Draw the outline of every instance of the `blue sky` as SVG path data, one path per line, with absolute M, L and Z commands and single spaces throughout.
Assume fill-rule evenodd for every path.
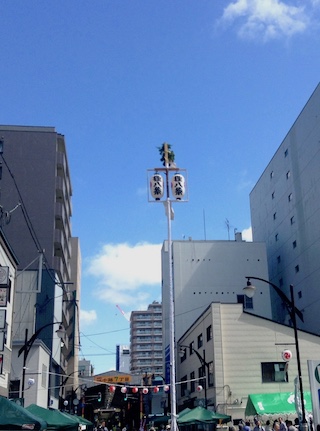
M 172 239 L 228 239 L 226 219 L 230 222 L 230 238 L 236 228 L 250 238 L 249 193 L 319 81 L 320 0 L 166 0 L 82 0 L 50 1 L 0 0 L 1 25 L 0 30 L 1 76 L 1 124 L 51 126 L 66 137 L 73 189 L 72 235 L 79 237 L 82 250 L 81 355 L 92 362 L 97 373 L 115 368 L 115 345 L 129 343 L 129 313 L 160 299 L 160 247 L 168 233 L 163 206 L 147 202 L 147 169 L 161 166 L 157 147 L 166 141 L 172 145 L 178 166 L 188 170 L 189 203 L 175 204 L 175 219 L 172 226 Z

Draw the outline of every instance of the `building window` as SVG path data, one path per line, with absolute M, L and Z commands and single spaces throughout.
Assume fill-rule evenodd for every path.
M 192 355 L 194 352 L 194 341 L 192 341 L 191 343 L 190 341 L 189 348 L 189 355 Z
M 203 345 L 203 337 L 202 333 L 198 336 L 197 341 L 197 345 L 198 349 L 202 347 Z
M 291 192 L 288 196 L 288 201 L 291 202 L 293 198 L 293 196 Z
M 283 362 L 268 362 L 266 363 L 261 363 L 262 383 L 283 382 L 288 382 L 287 363 Z
M 287 157 L 288 155 L 288 150 L 287 148 L 284 152 L 284 156 Z
M 281 256 L 279 256 L 281 255 L 277 256 L 277 263 L 279 264 L 281 261 Z
M 206 380 L 205 371 L 203 366 L 202 366 L 198 368 L 198 372 L 199 384 L 204 385 L 202 386 L 206 385 Z
M 271 171 L 270 174 L 270 178 L 271 180 L 274 176 L 274 171 Z
M 273 220 L 276 220 L 276 211 L 273 215 Z
M 237 303 L 242 304 L 244 309 L 253 309 L 253 298 L 249 298 L 245 295 L 237 295 Z
M 293 248 L 296 248 L 297 246 L 297 242 L 295 239 L 292 244 Z
M 190 390 L 191 394 L 193 392 L 195 392 L 195 373 L 194 371 L 190 373 Z
M 276 198 L 275 197 L 275 192 L 272 192 L 272 199 Z
M 187 375 L 186 375 L 182 377 L 181 382 L 182 382 L 181 385 L 181 397 L 184 397 L 186 395 L 187 387 Z
M 292 226 L 294 223 L 294 217 L 293 215 L 290 219 L 290 222 Z
M 280 278 L 279 281 L 279 285 L 280 287 L 283 286 L 284 282 L 283 284 L 283 278 Z
M 209 325 L 206 330 L 207 341 L 208 341 L 212 339 L 212 325 Z
M 275 241 L 277 242 L 279 239 L 279 235 L 277 234 L 279 233 L 275 234 Z
M 290 171 L 289 170 L 286 174 L 286 178 L 289 179 L 291 175 Z
M 186 348 L 182 347 L 180 349 L 180 363 L 184 362 L 186 360 L 187 356 L 186 352 Z
M 296 265 L 295 268 L 295 272 L 298 273 L 300 269 L 299 270 L 299 265 Z
M 302 297 L 302 291 L 299 291 L 298 294 L 298 298 L 301 299 Z

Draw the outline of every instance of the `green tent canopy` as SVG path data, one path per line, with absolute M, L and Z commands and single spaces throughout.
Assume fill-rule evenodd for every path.
M 47 429 L 47 424 L 42 418 L 38 417 L 12 401 L 0 396 L 0 430 L 20 430 L 24 429 L 43 430 Z
M 61 413 L 60 411 L 43 408 L 34 404 L 32 404 L 25 409 L 27 410 L 35 415 L 40 417 L 47 422 L 47 430 L 50 430 L 78 431 L 79 426 L 78 422 L 73 419 L 69 418 Z
M 66 412 L 61 412 L 61 414 L 62 414 L 68 418 L 69 418 L 75 421 L 79 424 L 84 426 L 82 428 L 88 431 L 93 431 L 94 425 L 93 423 L 86 419 L 80 416 L 74 415 L 72 415 Z
M 245 411 L 245 416 L 265 415 L 288 414 L 296 414 L 295 396 L 294 392 L 280 392 L 276 393 L 251 394 L 249 395 Z M 305 407 L 307 411 L 312 411 L 310 392 L 306 391 L 304 393 Z
M 231 417 L 227 415 L 220 414 L 206 409 L 200 406 L 197 407 L 182 415 L 182 417 L 178 418 L 177 421 L 179 425 L 187 425 L 203 423 L 216 423 L 214 424 L 221 423 L 225 423 L 230 421 Z

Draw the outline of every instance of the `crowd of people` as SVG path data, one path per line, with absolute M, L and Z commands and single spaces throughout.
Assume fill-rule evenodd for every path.
M 249 421 L 243 422 L 238 425 L 240 431 L 299 431 L 299 421 L 297 417 L 294 421 L 289 420 L 285 420 L 281 417 L 277 418 L 279 419 L 274 420 L 272 424 L 270 420 L 266 421 L 264 426 L 259 419 L 255 419 L 253 424 Z M 236 431 L 235 426 L 229 427 L 229 431 Z

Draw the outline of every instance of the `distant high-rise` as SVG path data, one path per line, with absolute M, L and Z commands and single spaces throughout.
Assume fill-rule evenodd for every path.
M 56 132 L 54 128 L 49 127 L 0 126 L 0 136 L 3 144 L 0 171 L 0 223 L 7 238 L 19 261 L 13 330 L 13 338 L 15 346 L 24 345 L 26 328 L 30 337 L 41 328 L 38 336 L 51 352 L 50 377 L 50 405 L 55 407 L 60 394 L 61 370 L 68 374 L 77 367 L 78 333 L 78 320 L 80 277 L 80 266 L 81 262 L 78 238 L 72 238 L 70 219 L 72 212 L 71 201 L 72 191 L 65 140 L 64 136 Z M 61 322 L 66 331 L 61 349 L 61 341 L 54 335 L 59 326 L 56 322 Z M 17 370 L 13 370 L 13 378 L 19 378 Z
M 155 301 L 149 305 L 147 310 L 143 311 L 134 311 L 131 313 L 130 326 L 131 358 L 131 374 L 140 374 L 145 373 L 163 376 L 162 343 L 162 306 L 160 302 Z
M 126 345 L 117 345 L 116 348 L 116 371 L 122 372 L 125 373 L 130 373 L 130 347 Z
M 264 171 L 250 194 L 250 201 L 253 235 L 254 241 L 266 241 L 270 280 L 282 289 L 286 295 L 290 295 L 289 290 L 290 283 L 294 286 L 296 307 L 303 311 L 304 324 L 298 319 L 297 323 L 302 329 L 319 334 L 320 330 L 319 312 L 320 296 L 319 284 L 320 272 L 320 225 L 319 221 L 320 211 L 320 83 L 308 101 Z M 273 299 L 273 304 L 279 304 L 273 309 L 275 319 L 282 322 L 288 321 L 288 315 L 276 293 Z

